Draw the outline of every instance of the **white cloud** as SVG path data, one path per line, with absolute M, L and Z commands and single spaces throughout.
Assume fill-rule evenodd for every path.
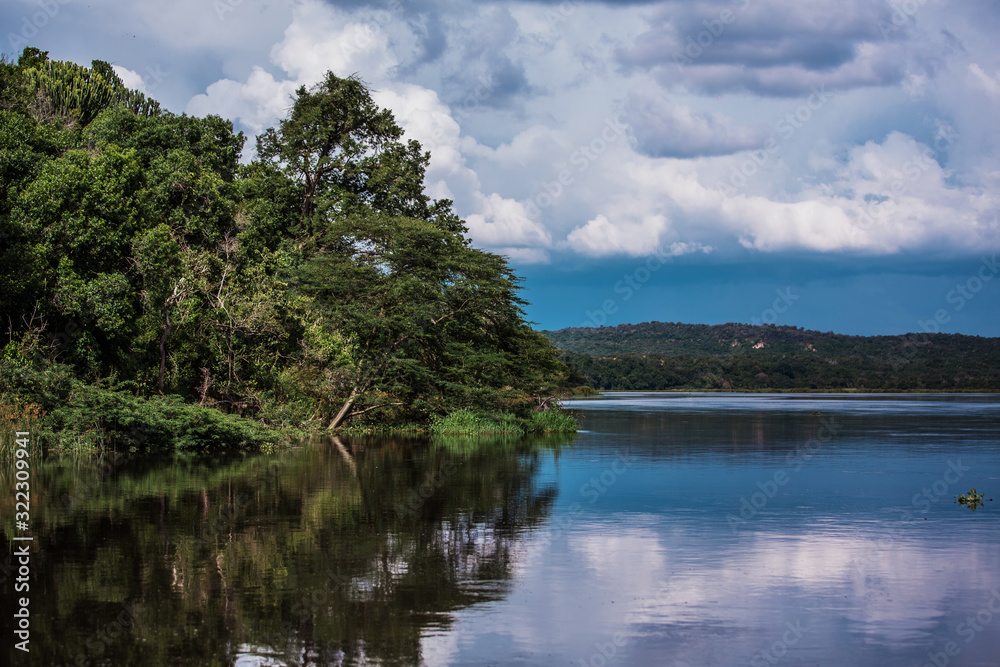
M 306 0 L 295 5 L 291 22 L 285 30 L 283 39 L 271 49 L 270 60 L 286 74 L 287 78 L 279 80 L 260 66 L 253 67 L 245 83 L 224 78 L 208 86 L 205 93 L 192 98 L 187 107 L 187 112 L 198 115 L 214 113 L 239 121 L 255 134 L 272 125 L 285 116 L 290 106 L 293 93 L 301 85 L 312 85 L 320 81 L 328 70 L 342 76 L 363 72 L 370 82 L 380 83 L 386 80 L 396 61 L 383 26 L 374 19 L 375 14 L 355 17 L 316 0 Z M 385 17 L 379 13 L 378 18 L 385 21 Z
M 126 88 L 139 91 L 145 94 L 149 93 L 142 76 L 138 73 L 118 65 L 113 65 L 112 69 L 122 81 Z
M 298 81 L 306 84 L 320 81 L 328 70 L 343 77 L 357 73 L 368 82 L 377 86 L 388 80 L 398 61 L 385 26 L 392 18 L 390 13 L 361 12 L 349 13 L 315 0 L 308 0 L 297 5 L 293 13 L 293 20 L 285 32 L 283 41 L 271 49 L 271 61 Z
M 833 181 L 805 190 L 792 202 L 740 195 L 726 199 L 720 208 L 726 225 L 740 236 L 740 242 L 746 247 L 764 251 L 805 250 L 824 252 L 855 251 L 893 254 L 906 251 L 937 251 L 945 248 L 975 252 L 978 248 L 998 246 L 1000 236 L 993 222 L 1000 207 L 996 195 L 975 187 L 952 184 L 949 173 L 937 163 L 934 150 L 901 133 L 893 132 L 882 143 L 870 142 L 852 149 L 846 162 Z
M 974 79 L 974 82 L 979 84 L 983 90 L 992 96 L 1000 96 L 1000 82 L 996 76 L 992 76 L 984 71 L 977 63 L 971 63 L 968 67 Z
M 529 217 L 523 204 L 514 200 L 502 198 L 499 194 L 494 193 L 488 196 L 479 196 L 478 212 L 467 216 L 467 221 L 472 237 L 479 242 L 489 247 L 512 246 L 526 246 L 531 248 L 542 249 L 550 247 L 552 242 L 549 232 L 541 225 Z
M 296 87 L 316 83 L 329 68 L 341 76 L 356 72 L 372 86 L 375 102 L 392 110 L 408 138 L 417 138 L 432 155 L 426 182 L 431 197 L 452 199 L 476 243 L 524 262 L 548 261 L 550 251 L 565 248 L 587 256 L 642 255 L 657 247 L 706 252 L 713 248 L 840 253 L 963 252 L 1000 245 L 995 223 L 1000 165 L 980 136 L 989 136 L 970 98 L 1000 97 L 1000 79 L 985 57 L 942 70 L 938 47 L 912 24 L 883 40 L 871 19 L 880 15 L 876 5 L 857 0 L 847 16 L 811 2 L 781 20 L 774 2 L 757 5 L 698 64 L 685 68 L 684 77 L 697 76 L 697 88 L 722 94 L 678 96 L 652 82 L 653 65 L 642 72 L 637 60 L 663 58 L 643 32 L 653 25 L 677 38 L 670 17 L 700 26 L 703 12 L 665 2 L 651 25 L 640 8 L 577 4 L 562 17 L 550 5 L 519 3 L 499 13 L 470 7 L 430 24 L 434 11 L 416 21 L 411 12 L 337 8 L 316 0 L 296 2 L 281 39 L 269 48 L 271 72 L 258 64 L 247 76 L 217 80 L 188 102 L 189 114 L 219 113 L 256 133 L 284 118 Z M 737 192 L 726 194 L 717 187 L 767 139 L 768 128 L 803 102 L 772 98 L 824 82 L 833 90 L 872 85 L 863 93 L 838 93 L 836 105 L 818 112 Z M 932 132 L 934 121 L 957 125 L 964 139 L 932 165 L 920 158 L 929 148 L 907 134 L 882 127 L 895 115 L 915 118 Z M 582 159 L 580 154 L 623 110 L 637 147 L 617 137 L 598 155 Z M 624 73 L 605 66 L 631 42 L 635 71 Z M 503 33 L 484 41 L 481 28 L 490 17 L 503 21 Z M 836 33 L 826 45 L 786 32 L 796 26 L 818 39 L 828 28 Z M 490 81 L 472 105 L 465 104 L 475 81 Z M 730 59 L 739 53 L 758 59 L 743 69 Z M 571 181 L 549 198 L 560 173 L 568 172 Z M 918 19 L 927 23 L 938 10 L 928 3 Z M 881 118 L 878 130 L 867 130 L 868 115 Z M 966 33 L 957 28 L 963 47 L 973 48 Z M 136 72 L 121 70 L 139 84 Z
M 606 216 L 601 214 L 571 231 L 566 238 L 569 247 L 581 253 L 593 256 L 603 256 L 623 254 L 630 256 L 640 256 L 649 254 L 660 245 L 662 236 L 669 227 L 668 219 L 662 215 L 649 215 L 636 220 L 617 220 L 613 222 Z
M 216 114 L 242 124 L 254 134 L 258 134 L 268 127 L 275 125 L 277 120 L 285 116 L 291 104 L 292 96 L 298 85 L 294 80 L 278 81 L 261 67 L 254 67 L 245 83 L 226 79 L 220 80 L 208 86 L 205 93 L 192 98 L 187 105 L 187 113 L 198 116 Z
M 286 115 L 292 95 L 300 85 L 318 82 L 329 70 L 344 76 L 358 71 L 373 88 L 372 96 L 376 103 L 392 110 L 406 137 L 417 140 L 432 153 L 425 180 L 430 197 L 452 199 L 467 221 L 471 237 L 484 247 L 501 249 L 505 254 L 531 261 L 546 261 L 552 241 L 547 229 L 528 217 L 523 204 L 495 193 L 484 193 L 477 173 L 467 165 L 463 150 L 484 153 L 476 141 L 461 137 L 461 128 L 436 92 L 422 86 L 394 81 L 391 74 L 398 63 L 387 30 L 392 14 L 364 12 L 352 14 L 309 0 L 296 7 L 292 23 L 285 31 L 284 39 L 271 49 L 271 60 L 289 76 L 279 81 L 261 67 L 254 67 L 245 83 L 226 79 L 211 84 L 203 95 L 196 96 L 188 103 L 188 112 L 197 115 L 215 113 L 238 120 L 256 134 Z

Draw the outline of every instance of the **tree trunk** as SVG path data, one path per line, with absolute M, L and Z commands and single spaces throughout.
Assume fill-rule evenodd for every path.
M 166 327 L 160 341 L 159 349 L 160 351 L 160 364 L 158 384 L 159 394 L 163 396 L 163 392 L 165 369 L 165 361 L 166 357 L 165 348 L 165 344 L 172 327 L 169 318 L 169 300 L 164 309 L 166 325 Z
M 333 436 L 332 439 L 333 443 L 345 460 L 355 477 L 357 477 L 357 473 L 356 464 L 353 458 L 347 450 L 346 448 L 337 436 Z
M 338 428 L 343 421 L 354 402 L 359 394 L 358 388 L 354 387 L 349 397 L 333 420 L 329 424 L 328 429 L 333 429 Z

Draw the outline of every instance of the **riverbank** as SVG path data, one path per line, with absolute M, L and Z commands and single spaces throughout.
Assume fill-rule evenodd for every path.
M 491 414 L 462 409 L 436 416 L 427 424 L 389 424 L 367 423 L 340 429 L 328 429 L 324 420 L 310 420 L 292 424 L 270 424 L 222 412 L 214 408 L 187 403 L 177 396 L 138 397 L 124 392 L 79 386 L 63 405 L 45 408 L 38 403 L 0 396 L 0 457 L 12 455 L 17 432 L 31 432 L 33 446 L 45 451 L 92 453 L 107 451 L 149 454 L 166 451 L 271 451 L 284 448 L 309 437 L 339 433 L 364 434 L 493 435 L 522 436 L 530 434 L 575 432 L 579 426 L 572 416 L 557 406 L 520 416 L 510 413 Z

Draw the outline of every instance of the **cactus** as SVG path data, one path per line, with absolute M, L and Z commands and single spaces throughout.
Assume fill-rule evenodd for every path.
M 122 104 L 138 115 L 145 117 L 160 115 L 159 104 L 138 91 L 127 88 L 108 63 L 94 60 L 90 69 L 67 61 L 48 61 L 27 71 L 27 82 L 31 95 L 43 90 L 52 109 L 61 116 L 75 120 L 82 126 L 88 124 L 104 109 L 117 104 Z

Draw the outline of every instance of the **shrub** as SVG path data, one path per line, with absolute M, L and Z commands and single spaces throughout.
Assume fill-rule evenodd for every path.
M 66 404 L 54 410 L 45 421 L 45 436 L 50 445 L 69 449 L 106 448 L 135 448 L 149 451 L 161 449 L 193 450 L 198 449 L 259 449 L 274 446 L 281 440 L 280 434 L 258 423 L 209 408 L 185 403 L 181 397 L 173 396 L 142 398 L 126 392 L 81 385 L 75 388 Z
M 452 412 L 443 417 L 435 416 L 432 421 L 432 432 L 438 434 L 463 434 L 467 435 L 488 434 L 499 434 L 522 435 L 524 430 L 514 415 L 505 412 L 495 418 L 483 416 L 467 409 L 461 409 Z
M 569 413 L 560 408 L 553 408 L 548 410 L 533 413 L 530 418 L 529 423 L 529 431 L 532 432 L 548 433 L 553 432 L 575 432 L 578 428 L 578 421 Z

